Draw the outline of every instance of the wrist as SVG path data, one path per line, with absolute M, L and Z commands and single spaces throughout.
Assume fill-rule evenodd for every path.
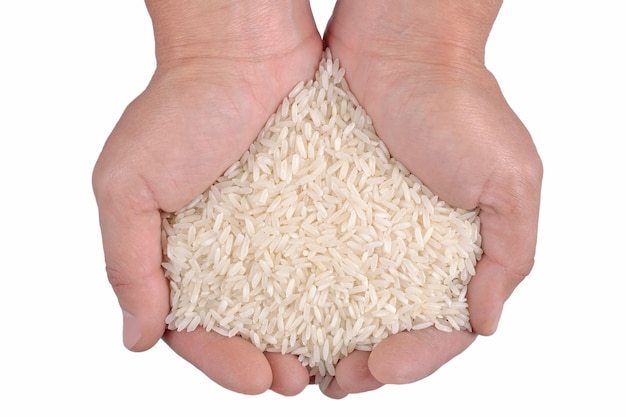
M 339 0 L 336 14 L 345 16 L 340 20 L 345 23 L 347 18 L 359 22 L 359 38 L 371 34 L 365 47 L 372 54 L 382 58 L 416 61 L 421 63 L 454 68 L 477 64 L 483 65 L 486 42 L 503 0 L 370 0 L 366 1 L 352 0 Z
M 264 0 L 252 1 L 216 0 L 210 1 L 198 0 L 182 2 L 167 0 L 145 0 L 153 24 L 157 65 L 162 65 L 180 61 L 221 59 L 248 60 L 253 61 L 282 54 L 291 51 L 317 32 L 307 0 Z

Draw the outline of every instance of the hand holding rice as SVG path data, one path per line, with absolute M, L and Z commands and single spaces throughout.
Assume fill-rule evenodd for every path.
M 326 50 L 314 80 L 298 83 L 271 117 L 248 150 L 210 188 L 176 213 L 163 213 L 163 266 L 171 288 L 171 312 L 167 318 L 168 329 L 193 330 L 200 326 L 227 336 L 245 338 L 261 350 L 296 355 L 319 381 L 332 376 L 337 362 L 355 349 L 368 350 L 393 333 L 433 326 L 443 331 L 471 330 L 465 291 L 482 253 L 478 211 L 454 208 L 439 199 L 401 164 L 392 157 L 376 133 L 370 119 L 349 90 L 338 61 Z

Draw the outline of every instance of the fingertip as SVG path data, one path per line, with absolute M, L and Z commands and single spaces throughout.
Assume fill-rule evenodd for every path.
M 371 352 L 355 350 L 347 356 L 339 361 L 336 367 L 335 381 L 346 393 L 360 393 L 377 389 L 384 385 L 373 376 L 370 370 L 368 360 Z
M 296 356 L 287 354 L 286 355 L 276 352 L 265 352 L 265 356 L 272 370 L 272 382 L 270 388 L 272 391 L 285 396 L 293 396 L 299 394 L 308 386 L 310 378 L 307 370 Z
M 416 381 L 435 371 L 425 370 L 416 371 L 420 367 L 419 363 L 423 361 L 418 356 L 419 347 L 409 333 L 403 332 L 392 336 L 380 342 L 374 349 L 370 355 L 368 365 L 371 373 L 374 378 L 384 384 L 404 384 Z
M 470 312 L 470 321 L 472 328 L 472 332 L 473 332 L 481 336 L 490 336 L 494 334 L 497 330 L 502 312 L 503 310 L 502 305 L 492 307 L 490 311 L 480 314 L 476 314 L 477 318 L 472 320 L 472 315 Z
M 446 363 L 466 349 L 475 339 L 478 335 L 465 331 L 443 332 L 431 327 L 426 329 L 399 333 L 391 336 L 379 343 L 371 352 L 368 363 L 371 374 L 377 380 L 384 384 L 404 384 L 416 382 L 429 376 Z
M 123 279 L 111 274 L 110 280 L 122 312 L 122 342 L 127 349 L 134 352 L 141 352 L 152 348 L 162 337 L 166 329 L 166 318 L 170 310 L 169 301 L 169 288 L 160 272 L 142 280 Z
M 328 384 L 324 386 L 320 385 L 320 389 L 323 394 L 328 397 L 332 399 L 340 399 L 344 398 L 348 396 L 348 392 L 343 389 L 334 377 L 333 377 Z
M 135 352 L 140 352 L 148 350 L 155 345 L 162 336 L 165 330 L 165 323 L 163 320 L 162 324 L 156 323 L 152 323 L 145 325 L 141 322 L 141 320 L 131 313 L 123 309 L 122 311 L 123 319 L 123 345 L 129 350 Z
M 273 381 L 272 370 L 265 356 L 255 347 L 250 343 L 238 337 L 222 339 L 209 354 L 213 357 L 211 369 L 206 369 L 209 376 L 222 386 L 232 391 L 248 395 L 258 395 L 270 390 Z
M 123 319 L 123 343 L 126 348 L 134 352 L 136 346 L 140 340 L 142 335 L 141 326 L 139 322 L 136 317 L 132 314 L 122 309 Z
M 476 269 L 476 274 L 471 280 L 468 287 L 467 297 L 471 327 L 473 332 L 482 336 L 489 336 L 496 332 L 503 310 L 504 304 L 515 288 L 521 279 L 517 277 L 512 278 L 508 276 L 505 269 L 500 265 L 487 256 L 484 256 L 478 263 Z

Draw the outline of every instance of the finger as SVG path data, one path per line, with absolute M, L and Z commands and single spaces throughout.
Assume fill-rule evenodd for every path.
M 126 347 L 134 351 L 142 351 L 150 348 L 160 339 L 165 329 L 165 318 L 169 311 L 169 286 L 161 268 L 162 253 L 160 236 L 161 224 L 160 213 L 147 192 L 137 191 L 144 189 L 142 184 L 131 184 L 126 182 L 124 186 L 118 186 L 114 177 L 99 178 L 93 183 L 98 207 L 107 274 L 123 313 L 123 340 Z
M 472 279 L 468 287 L 468 293 L 467 297 L 469 306 L 469 314 L 472 331 L 481 335 L 492 335 L 496 331 L 503 311 L 504 303 L 512 293 L 517 285 L 522 281 L 524 277 L 520 275 L 508 275 L 505 267 L 496 262 L 485 254 L 476 266 L 476 274 Z
M 250 343 L 239 337 L 228 338 L 201 328 L 191 332 L 166 331 L 162 339 L 179 355 L 197 368 L 219 385 L 229 390 L 240 393 L 252 395 L 263 393 L 269 389 L 272 384 L 272 370 L 264 354 Z
M 368 363 L 369 369 L 374 378 L 384 384 L 405 384 L 414 382 L 429 376 L 443 365 L 462 352 L 475 340 L 476 335 L 466 331 L 443 332 L 431 327 L 423 330 L 397 333 L 380 342 L 371 352 Z
M 280 353 L 266 352 L 265 356 L 271 368 L 272 376 L 272 383 L 270 389 L 275 392 L 287 396 L 292 396 L 300 393 L 309 385 L 309 374 L 307 370 L 298 359 L 295 355 L 284 355 Z
M 373 377 L 369 368 L 368 363 L 370 352 L 355 350 L 347 356 L 339 361 L 336 367 L 335 379 L 337 384 L 347 393 L 359 393 L 374 390 L 384 385 Z
M 324 386 L 320 385 L 320 388 L 323 394 L 330 398 L 335 399 L 340 399 L 345 398 L 348 394 L 337 382 L 334 376 L 328 384 Z
M 476 273 L 469 283 L 467 296 L 469 305 L 470 319 L 473 331 L 482 335 L 489 335 L 495 332 L 501 315 L 504 303 L 520 283 L 530 272 L 533 266 L 537 237 L 539 206 L 539 180 L 524 182 L 521 190 L 501 189 L 496 192 L 497 196 L 486 204 L 481 202 L 480 211 L 481 233 L 483 254 L 476 266 Z

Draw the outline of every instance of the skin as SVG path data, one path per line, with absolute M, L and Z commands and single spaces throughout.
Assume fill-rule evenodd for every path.
M 161 268 L 160 211 L 175 211 L 211 185 L 219 175 L 247 149 L 269 117 L 294 85 L 301 80 L 312 78 L 321 56 L 322 42 L 315 26 L 307 1 L 275 0 L 249 2 L 211 1 L 146 1 L 154 26 L 157 67 L 148 87 L 129 105 L 106 141 L 93 173 L 93 186 L 99 210 L 107 275 L 123 311 L 125 347 L 136 352 L 148 349 L 162 338 L 172 349 L 220 385 L 237 392 L 255 394 L 271 389 L 286 395 L 292 395 L 302 390 L 309 382 L 308 373 L 294 357 L 277 358 L 270 354 L 264 355 L 251 344 L 238 338 L 229 339 L 203 330 L 191 333 L 166 331 L 164 321 L 169 309 L 169 287 Z
M 473 332 L 440 332 L 433 329 L 403 333 L 389 337 L 368 354 L 360 353 L 344 359 L 344 366 L 337 366 L 336 384 L 328 394 L 335 397 L 376 388 L 378 384 L 405 384 L 425 378 L 467 348 L 478 335 L 490 335 L 495 332 L 504 304 L 515 288 L 532 269 L 536 244 L 541 182 L 543 170 L 540 158 L 529 133 L 505 100 L 493 75 L 485 68 L 484 55 L 487 38 L 501 5 L 501 1 L 407 0 L 371 1 L 339 0 L 325 34 L 326 43 L 340 60 L 352 91 L 371 117 L 377 132 L 392 154 L 439 196 L 454 206 L 480 210 L 482 245 L 484 252 L 468 289 L 469 310 Z
M 259 352 L 253 345 L 237 337 L 229 339 L 201 329 L 194 332 L 170 332 L 163 323 L 169 311 L 169 286 L 161 268 L 160 211 L 174 212 L 211 185 L 218 176 L 245 151 L 286 94 L 300 80 L 312 78 L 323 48 L 307 0 L 205 1 L 146 0 L 146 5 L 153 22 L 157 67 L 146 89 L 127 107 L 106 142 L 93 171 L 93 187 L 99 210 L 107 275 L 123 312 L 125 347 L 136 352 L 148 349 L 162 339 L 178 354 L 223 387 L 240 393 L 257 394 L 270 389 L 287 396 L 299 394 L 309 383 L 308 372 L 294 356 Z M 496 1 L 409 0 L 339 0 L 324 39 L 343 66 L 352 91 L 371 116 L 378 133 L 394 155 L 435 192 L 454 206 L 480 209 L 484 252 L 468 292 L 473 332 L 443 333 L 432 329 L 395 335 L 382 342 L 371 352 L 354 352 L 337 364 L 337 374 L 324 393 L 333 399 L 374 389 L 386 384 L 410 383 L 426 377 L 468 347 L 477 336 L 494 333 L 505 301 L 533 265 L 542 170 L 541 162 L 528 132 L 506 103 L 492 75 L 484 68 L 484 45 L 500 5 Z

